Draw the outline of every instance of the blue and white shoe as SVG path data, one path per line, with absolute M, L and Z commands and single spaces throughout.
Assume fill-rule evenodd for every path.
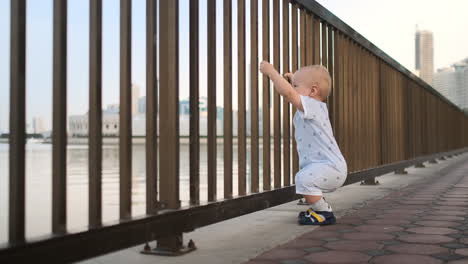
M 310 208 L 305 212 L 300 212 L 298 216 L 298 223 L 301 225 L 329 225 L 334 224 L 336 223 L 336 219 L 333 213 L 334 212 L 323 211 L 319 211 L 315 212 Z

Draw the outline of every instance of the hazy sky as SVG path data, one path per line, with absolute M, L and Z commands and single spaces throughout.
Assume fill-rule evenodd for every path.
M 468 0 L 449 0 L 442 2 L 433 0 L 389 1 L 353 0 L 319 0 L 320 3 L 410 70 L 414 69 L 414 32 L 417 23 L 421 29 L 428 29 L 434 32 L 435 68 L 448 66 L 452 63 L 468 56 L 468 36 L 466 32 L 468 21 L 465 15 L 468 8 Z M 27 12 L 27 116 L 28 122 L 36 115 L 42 116 L 49 124 L 51 119 L 52 77 L 52 0 L 28 0 Z M 68 23 L 68 114 L 84 114 L 88 108 L 88 54 L 89 1 L 79 0 L 69 0 Z M 103 105 L 119 102 L 119 56 L 119 0 L 103 0 L 103 7 L 103 69 Z M 0 0 L 0 132 L 8 127 L 9 73 L 9 60 L 10 0 Z M 145 95 L 145 0 L 134 0 L 132 9 L 133 17 L 132 80 L 141 86 L 141 94 Z M 180 69 L 181 99 L 188 96 L 188 0 L 180 0 Z M 200 79 L 201 95 L 206 95 L 206 1 L 201 0 L 200 15 Z M 217 1 L 217 33 L 217 63 L 222 66 L 222 1 Z M 233 2 L 233 67 L 234 71 L 233 86 L 237 85 L 236 77 L 237 59 L 236 3 Z M 222 94 L 222 67 L 218 67 L 217 79 L 219 96 Z M 222 105 L 222 97 L 218 96 L 218 104 Z M 247 34 L 249 29 L 249 16 L 247 16 Z M 234 106 L 238 102 L 234 91 Z M 247 0 L 247 14 L 250 1 Z M 247 53 L 247 60 L 251 54 Z

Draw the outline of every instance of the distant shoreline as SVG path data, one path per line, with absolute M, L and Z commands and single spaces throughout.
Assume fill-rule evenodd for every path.
M 68 145 L 88 145 L 88 138 L 82 137 L 70 137 L 66 140 Z M 118 137 L 103 137 L 103 145 L 118 145 L 119 139 Z M 146 141 L 145 137 L 132 137 L 132 144 L 139 145 L 144 145 Z M 50 138 L 46 139 L 34 139 L 34 143 L 39 144 L 51 144 L 51 139 Z M 182 136 L 184 137 L 180 137 L 180 144 L 190 144 L 190 138 L 186 136 Z M 207 144 L 208 138 L 204 136 L 205 137 L 200 137 L 200 144 Z M 217 144 L 222 144 L 224 141 L 224 137 L 218 135 L 217 139 Z M 9 141 L 8 138 L 0 138 L 0 144 L 8 144 Z M 233 144 L 237 144 L 237 137 L 233 137 Z M 247 144 L 250 144 L 250 135 L 246 139 Z M 259 136 L 259 143 L 262 143 L 262 138 Z M 159 137 L 158 140 L 159 142 Z

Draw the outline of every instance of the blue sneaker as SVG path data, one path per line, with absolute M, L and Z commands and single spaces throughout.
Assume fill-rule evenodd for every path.
M 329 225 L 334 224 L 336 223 L 336 219 L 333 213 L 334 212 L 323 211 L 319 211 L 315 212 L 311 209 L 310 208 L 305 212 L 300 212 L 298 216 L 298 223 L 301 225 Z

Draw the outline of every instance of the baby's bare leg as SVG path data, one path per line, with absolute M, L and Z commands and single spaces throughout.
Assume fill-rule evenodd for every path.
M 303 195 L 305 199 L 308 204 L 313 204 L 320 200 L 323 197 L 319 195 Z

